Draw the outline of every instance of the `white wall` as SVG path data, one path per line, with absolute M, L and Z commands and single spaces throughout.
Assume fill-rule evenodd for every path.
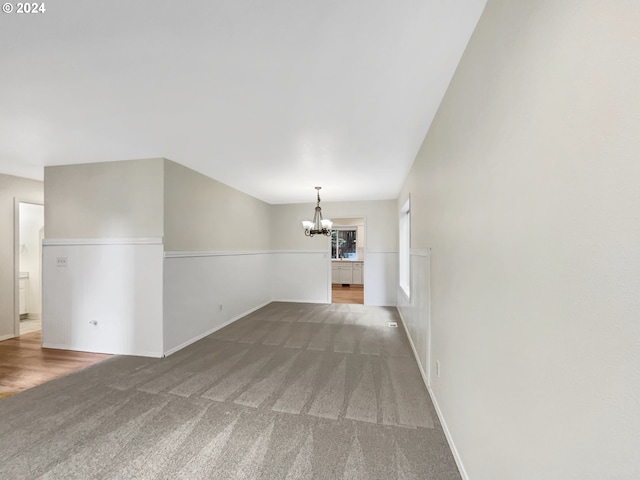
M 207 335 L 229 323 L 270 302 L 271 298 L 270 267 L 272 261 L 268 252 L 220 252 L 216 253 L 196 252 L 168 253 L 164 263 L 164 352 L 170 354 Z
M 330 259 L 329 255 L 320 257 L 323 252 L 329 253 L 329 238 L 321 236 L 306 237 L 301 226 L 301 220 L 310 220 L 314 213 L 315 203 L 273 205 L 271 212 L 272 227 L 271 244 L 272 250 L 281 251 L 282 269 L 276 276 L 279 280 L 288 279 L 304 282 L 308 289 L 299 284 L 297 288 L 287 285 L 274 287 L 274 300 L 289 300 L 305 302 L 321 302 L 325 291 L 320 285 L 330 285 Z M 366 239 L 364 265 L 365 305 L 396 305 L 397 272 L 398 220 L 396 200 L 385 201 L 339 202 L 322 202 L 321 205 L 324 218 L 365 218 Z M 296 252 L 305 252 L 313 257 L 313 263 L 305 265 Z
M 110 275 L 109 279 L 131 287 L 134 291 L 114 290 L 101 285 L 102 293 L 79 290 L 75 285 L 90 274 L 82 255 L 88 245 L 104 245 L 164 243 L 160 293 L 163 305 L 160 324 L 150 319 L 142 321 L 153 338 L 161 337 L 161 353 L 169 354 L 272 300 L 323 303 L 331 301 L 329 239 L 325 237 L 306 238 L 299 221 L 313 213 L 313 204 L 272 206 L 169 160 L 147 160 L 46 168 L 47 228 L 47 255 L 51 266 L 54 248 L 66 248 L 80 265 L 77 270 L 62 267 L 50 268 L 45 279 L 49 302 L 45 304 L 43 338 L 48 345 L 71 345 L 86 350 L 122 352 L 122 346 L 115 342 L 96 344 L 87 317 L 111 295 L 118 295 L 117 300 L 125 309 L 131 296 L 146 295 L 137 280 L 146 276 L 155 285 L 156 265 L 147 272 L 136 268 L 133 280 L 126 276 L 131 272 L 122 269 Z M 395 305 L 397 276 L 397 216 L 395 200 L 365 202 L 328 203 L 328 217 L 365 217 L 366 236 L 364 275 L 366 305 Z M 108 264 L 108 256 L 113 255 L 114 265 L 119 265 L 119 249 L 100 247 L 100 262 L 91 260 L 90 265 L 98 272 Z M 145 199 L 130 191 L 138 184 L 127 179 L 132 177 L 144 183 Z M 113 232 L 130 233 L 129 237 L 117 238 L 97 236 Z M 139 216 L 147 208 L 151 217 L 138 226 Z M 136 263 L 147 260 L 137 249 L 134 254 Z M 143 350 L 149 354 L 156 355 L 156 343 L 152 349 Z M 120 191 L 120 198 L 111 198 L 114 191 Z M 116 224 L 122 228 L 114 230 L 107 226 Z M 136 344 L 136 351 L 141 352 L 143 347 Z M 149 303 L 156 304 L 158 300 L 149 298 Z M 161 237 L 152 236 L 159 230 Z M 86 183 L 96 188 L 84 188 Z
M 371 251 L 365 253 L 365 260 L 363 268 L 364 286 L 364 304 L 376 306 L 397 306 L 398 268 L 397 251 L 387 251 L 381 252 Z
M 8 175 L 0 174 L 0 340 L 10 338 L 18 334 L 15 330 L 15 315 L 14 304 L 18 300 L 17 285 L 14 267 L 14 199 L 42 204 L 43 200 L 43 182 Z
M 331 303 L 331 286 L 330 255 L 328 251 L 318 251 L 292 250 L 290 251 L 280 251 L 272 252 L 271 257 L 270 279 L 271 287 L 271 298 L 276 301 L 283 301 L 313 303 Z M 304 235 L 302 230 L 300 234 Z
M 427 383 L 430 368 L 430 253 L 428 249 L 419 250 L 414 248 L 410 253 L 410 288 L 409 297 L 399 286 L 397 296 L 398 302 L 397 306 L 418 363 L 423 378 Z
M 640 61 L 640 1 L 603 2 L 568 0 L 561 2 L 489 1 L 404 187 L 400 201 L 411 193 L 412 249 L 431 249 L 431 389 L 466 476 L 472 480 L 640 479 L 640 405 L 637 398 L 640 391 L 640 165 Z M 441 361 L 441 377 L 434 376 L 435 359 Z
M 164 160 L 164 214 L 166 258 L 164 264 L 164 352 L 169 354 L 218 329 L 230 322 L 269 302 L 271 298 L 271 257 L 268 251 L 270 240 L 270 205 L 208 177 L 169 160 Z
M 19 271 L 30 274 L 27 281 L 26 304 L 27 312 L 31 318 L 40 318 L 41 310 L 41 242 L 40 238 L 41 232 L 44 226 L 44 206 L 27 203 L 19 203 Z
M 163 228 L 164 158 L 45 167 L 45 209 L 46 237 L 43 252 L 43 345 L 51 347 L 109 353 L 155 356 L 163 355 L 162 317 Z M 57 258 L 67 258 L 67 267 L 57 265 Z M 98 321 L 98 325 L 89 324 L 94 320 Z
M 43 249 L 43 315 L 42 335 L 44 347 L 104 353 L 161 357 L 163 353 L 162 322 L 163 314 L 162 294 L 163 286 L 163 248 L 160 239 L 122 239 L 117 242 L 113 240 L 79 241 L 80 242 L 46 240 Z

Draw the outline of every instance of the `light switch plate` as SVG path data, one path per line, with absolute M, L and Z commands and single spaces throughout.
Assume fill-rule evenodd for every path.
M 67 257 L 57 257 L 57 267 L 67 267 Z

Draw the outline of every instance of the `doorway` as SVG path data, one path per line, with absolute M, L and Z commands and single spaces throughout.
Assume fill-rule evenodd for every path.
M 16 336 L 28 333 L 41 331 L 42 325 L 42 241 L 44 237 L 44 209 L 43 205 L 24 202 L 18 202 L 16 212 L 17 216 L 16 243 L 16 253 L 17 266 L 16 270 L 18 291 L 17 300 L 18 305 L 15 332 Z
M 330 246 L 331 254 L 331 303 L 364 304 L 365 255 L 364 255 L 366 238 L 364 217 L 352 217 L 350 218 L 332 218 L 333 223 Z

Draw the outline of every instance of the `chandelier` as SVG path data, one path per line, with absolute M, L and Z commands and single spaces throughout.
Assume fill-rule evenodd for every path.
M 302 221 L 302 223 L 306 236 L 312 237 L 317 234 L 321 234 L 327 236 L 331 235 L 332 222 L 329 220 L 324 220 L 321 212 L 319 191 L 322 187 L 316 186 L 317 194 L 317 203 L 314 214 L 313 221 Z

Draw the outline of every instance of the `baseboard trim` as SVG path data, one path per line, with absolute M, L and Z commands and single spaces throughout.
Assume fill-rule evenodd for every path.
M 417 364 L 422 378 L 426 388 L 429 389 L 428 381 L 426 373 L 420 361 L 419 362 L 419 357 L 412 338 L 406 326 L 406 323 L 401 311 L 397 306 L 396 308 L 400 317 L 403 328 L 408 339 Z
M 85 349 L 76 347 L 72 345 L 62 344 L 58 344 L 47 342 L 42 342 L 42 348 L 47 348 L 63 350 L 68 350 L 78 352 L 82 352 L 102 354 L 110 355 L 133 356 L 137 356 L 155 358 L 162 358 L 162 354 L 157 352 L 149 352 L 145 351 L 141 352 L 115 352 L 96 350 Z
M 164 353 L 161 357 L 166 357 L 184 348 L 221 329 L 242 318 L 267 305 L 273 301 L 269 300 L 245 312 L 230 319 L 222 324 L 215 327 L 186 341 L 181 344 L 166 351 Z
M 441 410 L 434 393 L 430 387 L 427 387 L 430 396 L 443 429 L 445 436 L 450 447 L 455 461 L 458 468 L 461 476 L 463 480 L 469 480 L 469 477 L 467 473 L 459 453 L 456 447 L 454 442 L 450 431 L 444 418 Z
M 293 303 L 297 303 L 318 304 L 331 304 L 331 302 L 327 302 L 326 300 L 319 300 L 299 299 L 273 299 L 272 302 Z
M 8 340 L 9 339 L 16 338 L 16 336 L 12 334 L 6 334 L 8 335 L 4 335 L 0 336 L 0 341 Z
M 427 376 L 419 360 L 419 357 L 412 338 L 406 326 L 406 324 L 400 308 L 396 307 L 402 323 L 405 332 L 408 339 L 422 378 L 434 406 L 437 415 L 457 466 L 460 474 L 463 480 L 469 480 L 469 477 L 467 473 L 450 431 L 448 427 L 434 393 L 428 383 Z

